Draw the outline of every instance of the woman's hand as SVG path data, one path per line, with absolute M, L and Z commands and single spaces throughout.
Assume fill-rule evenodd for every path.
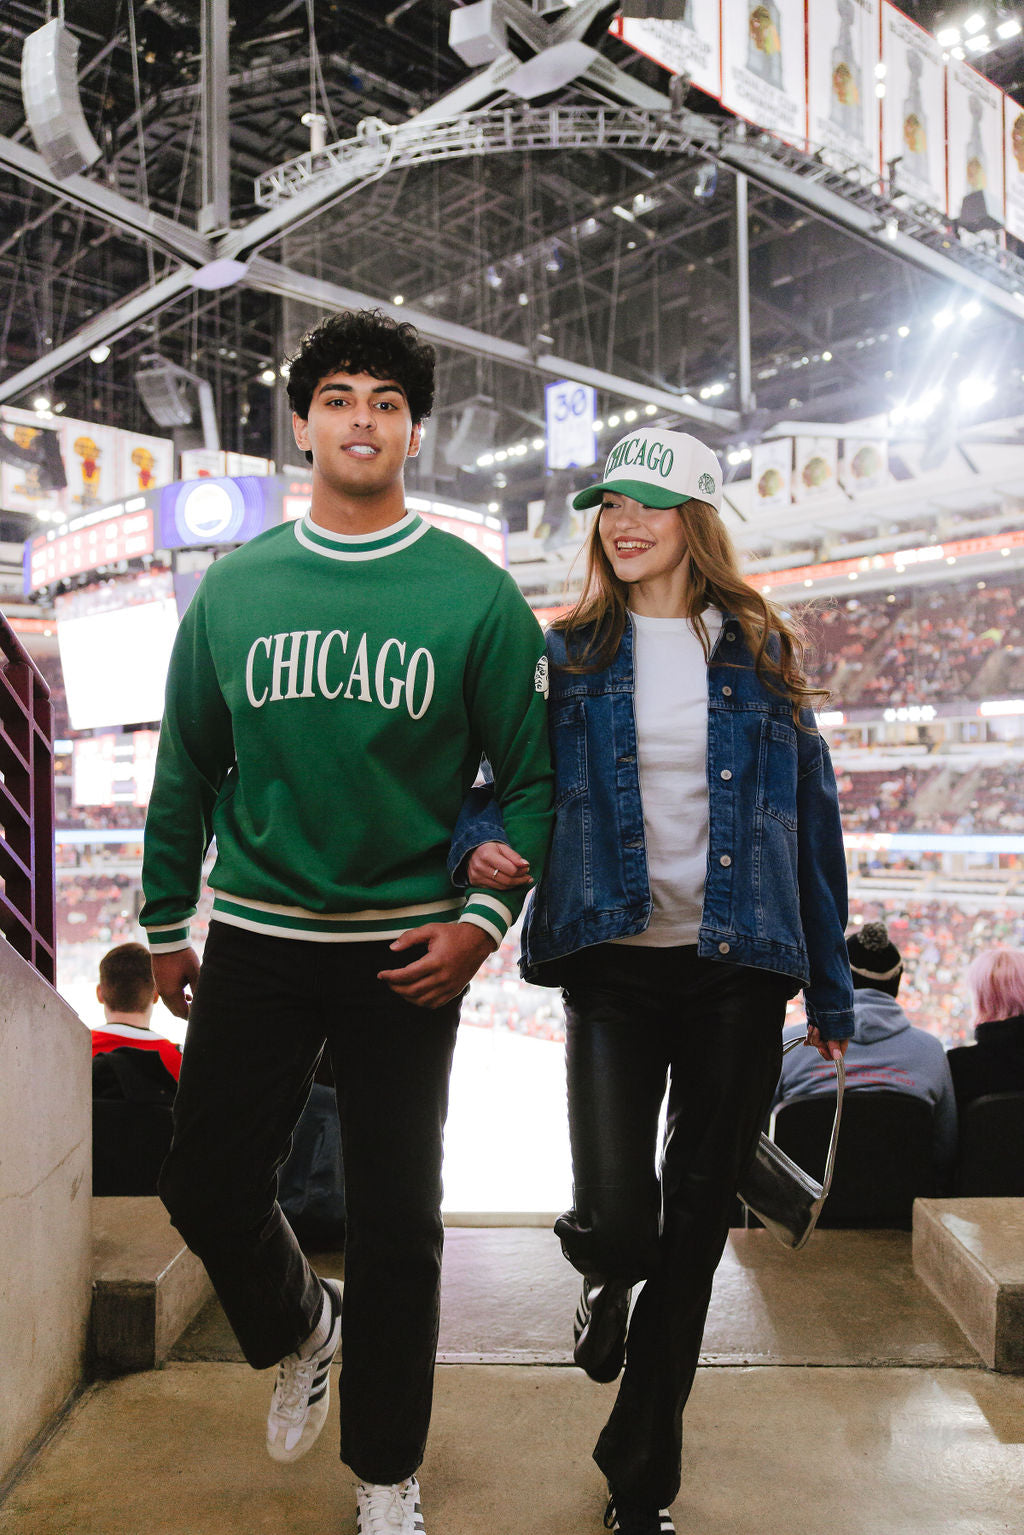
M 819 1031 L 815 1026 L 808 1024 L 806 1044 L 816 1048 L 820 1056 L 827 1062 L 843 1058 L 846 1053 L 849 1040 L 845 1038 L 841 1040 L 822 1039 Z
M 470 886 L 498 890 L 507 890 L 532 884 L 528 861 L 522 858 L 507 844 L 489 840 L 475 848 L 469 858 L 467 866 L 467 881 Z

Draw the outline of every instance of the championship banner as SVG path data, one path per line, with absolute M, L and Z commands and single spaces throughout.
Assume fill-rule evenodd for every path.
M 861 495 L 884 487 L 889 482 L 888 453 L 888 442 L 886 438 L 873 438 L 862 437 L 844 439 L 841 472 L 841 483 L 848 493 L 854 496 Z
M 789 437 L 760 443 L 752 449 L 751 476 L 754 507 L 759 510 L 788 507 L 791 501 L 793 441 Z
M 950 62 L 947 74 L 947 122 L 948 208 L 951 216 L 973 231 L 1002 225 L 1004 220 L 1003 153 L 1003 92 L 965 62 Z
M 57 425 L 43 424 L 37 413 L 5 406 L 0 414 L 0 505 L 10 511 L 30 513 L 62 511 L 66 503 L 66 478 Z
M 795 471 L 793 479 L 793 489 L 794 499 L 801 502 L 818 499 L 834 494 L 837 488 L 838 441 L 833 437 L 802 437 L 795 438 Z
M 894 184 L 895 190 L 946 212 L 945 97 L 945 72 L 940 44 L 887 1 L 883 0 L 882 62 L 885 66 L 885 94 L 882 100 L 882 159 L 887 165 L 896 159 Z
M 67 478 L 67 515 L 112 504 L 119 496 L 118 432 L 113 428 L 62 418 L 60 428 L 62 454 Z
M 174 445 L 172 440 L 121 430 L 117 430 L 118 477 L 118 496 L 127 498 L 170 483 L 174 480 Z
M 716 98 L 721 98 L 721 24 L 718 0 L 683 0 L 681 19 L 663 20 L 617 17 L 610 29 L 620 40 L 674 74 L 686 74 L 699 89 Z
M 774 133 L 790 143 L 803 147 L 806 142 L 806 89 L 804 0 L 722 0 L 722 104 L 738 115 Z
M 879 160 L 879 116 L 876 92 L 876 67 L 880 61 L 879 0 L 814 0 L 807 17 L 808 65 L 809 145 L 811 151 L 821 150 L 862 164 L 876 174 Z
M 1005 226 L 1008 232 L 1016 238 L 1024 240 L 1024 107 L 1007 94 L 1004 99 L 1005 183 Z

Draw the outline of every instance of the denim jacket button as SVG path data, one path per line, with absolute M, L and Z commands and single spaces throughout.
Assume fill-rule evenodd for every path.
M 722 689 L 722 697 L 731 697 L 733 692 L 732 688 L 728 686 L 724 686 Z
M 728 641 L 735 641 L 736 636 L 734 632 L 728 629 L 725 634 L 725 639 Z
M 730 950 L 730 945 L 726 942 L 721 942 L 718 946 L 718 951 L 722 954 L 727 954 Z
M 723 769 L 720 774 L 721 779 L 727 781 L 731 780 L 732 776 L 733 776 L 731 770 L 727 769 Z
M 719 861 L 721 866 L 726 867 L 731 866 L 732 860 L 730 855 L 725 854 L 720 857 Z

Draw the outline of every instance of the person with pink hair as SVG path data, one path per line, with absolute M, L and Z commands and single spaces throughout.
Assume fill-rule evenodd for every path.
M 972 1001 L 975 1044 L 953 1049 L 947 1054 L 959 1111 L 976 1098 L 993 1093 L 1024 1092 L 1024 950 L 1001 947 L 983 951 L 968 967 L 966 978 Z

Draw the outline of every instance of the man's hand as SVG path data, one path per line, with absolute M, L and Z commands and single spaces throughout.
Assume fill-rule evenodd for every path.
M 465 921 L 443 924 L 431 924 L 407 931 L 389 945 L 396 953 L 411 947 L 427 946 L 428 953 L 404 968 L 382 971 L 377 974 L 396 994 L 421 1007 L 436 1010 L 462 992 L 487 956 L 496 946 L 492 937 L 475 924 Z
M 190 947 L 168 953 L 152 954 L 152 963 L 155 985 L 164 1004 L 175 1016 L 187 1020 L 200 968 L 198 956 Z
M 467 866 L 467 878 L 469 886 L 497 890 L 506 890 L 533 884 L 528 861 L 519 856 L 508 844 L 489 840 L 475 848 L 471 854 Z
M 823 1060 L 830 1063 L 836 1059 L 841 1059 L 845 1056 L 849 1042 L 848 1037 L 841 1040 L 823 1040 L 818 1029 L 812 1025 L 808 1025 L 806 1044 L 817 1049 Z

